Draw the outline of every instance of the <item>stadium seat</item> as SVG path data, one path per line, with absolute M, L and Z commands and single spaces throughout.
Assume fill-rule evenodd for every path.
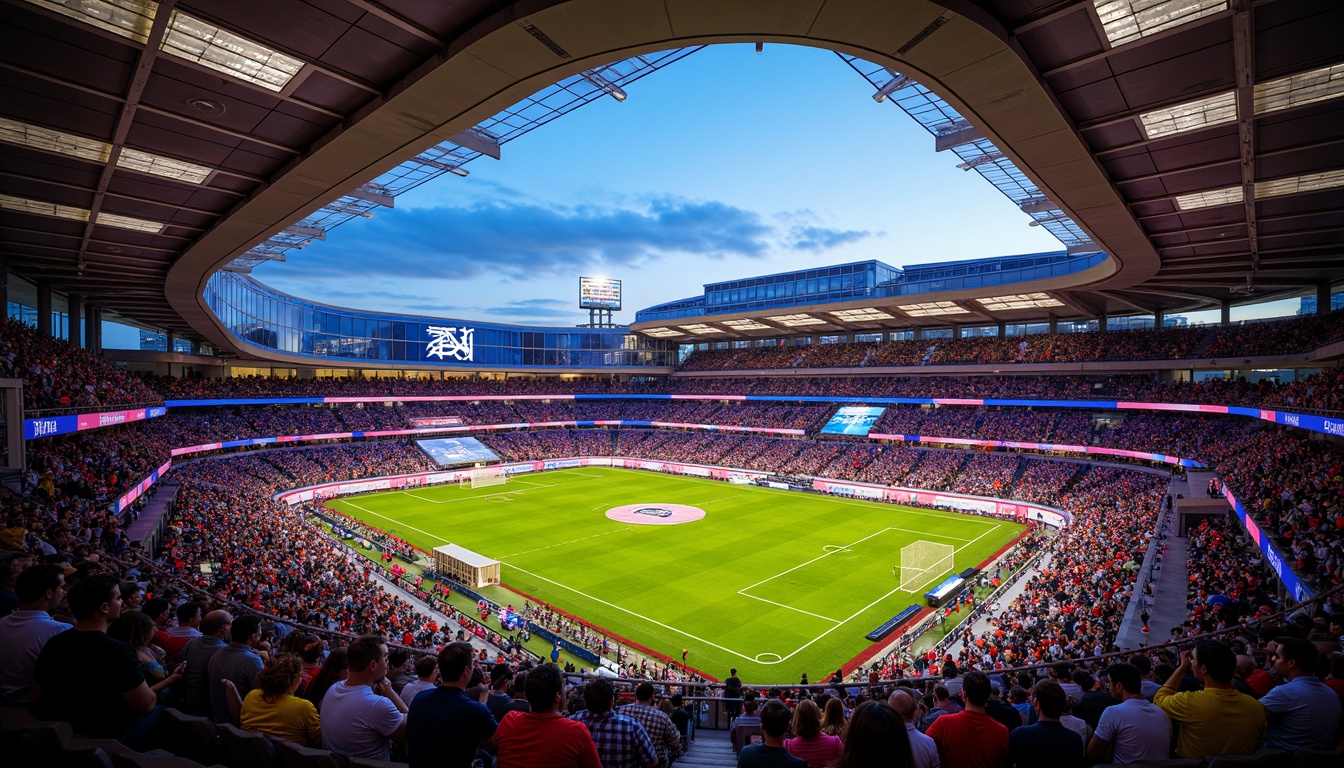
M 1327 750 L 1303 749 L 1295 752 L 1292 764 L 1293 768 L 1336 768 L 1344 764 L 1344 750 Z
M 232 768 L 280 768 L 279 759 L 273 744 L 267 736 L 261 733 L 244 731 L 232 725 L 220 723 L 216 725 L 227 763 Z
M 752 744 L 759 744 L 763 742 L 763 735 L 759 725 L 736 725 L 731 729 L 730 739 L 735 753 L 740 751 L 741 747 Z
M 285 739 L 273 739 L 272 743 L 278 755 L 282 768 L 343 768 L 346 764 L 345 759 L 327 750 L 308 747 Z
M 202 764 L 184 757 L 168 754 L 158 755 L 133 752 L 128 752 L 110 755 L 114 768 L 204 768 Z
M 174 754 L 207 765 L 218 763 L 225 758 L 214 723 L 207 718 L 189 715 L 172 708 L 167 708 L 161 723 L 163 746 Z
M 1149 761 L 1126 764 L 1116 764 L 1098 765 L 1094 768 L 1128 768 L 1202 768 L 1204 761 L 1200 759 L 1175 758 L 1161 761 Z
M 394 761 L 385 761 L 366 758 L 352 758 L 349 762 L 350 768 L 409 768 L 408 764 Z
M 1292 753 L 1284 750 L 1274 749 L 1266 749 L 1252 755 L 1230 756 L 1214 756 L 1208 757 L 1205 764 L 1207 768 L 1282 768 L 1292 763 Z

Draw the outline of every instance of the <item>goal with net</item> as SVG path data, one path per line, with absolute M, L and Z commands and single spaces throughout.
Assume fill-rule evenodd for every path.
M 955 548 L 950 544 L 942 544 L 921 540 L 904 547 L 900 550 L 900 589 L 908 591 L 913 591 L 948 572 L 954 569 L 954 556 Z
M 508 476 L 502 467 L 492 467 L 490 468 L 474 469 L 461 479 L 461 483 L 474 489 L 504 484 L 508 482 Z

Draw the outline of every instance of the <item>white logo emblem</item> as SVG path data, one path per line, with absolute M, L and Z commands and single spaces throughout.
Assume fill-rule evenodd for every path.
M 461 361 L 472 361 L 474 352 L 474 329 L 468 328 L 430 326 L 426 329 L 432 338 L 427 347 L 426 355 L 443 359 L 448 356 Z

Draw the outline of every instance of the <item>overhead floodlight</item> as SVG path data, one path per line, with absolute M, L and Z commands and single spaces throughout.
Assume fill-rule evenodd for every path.
M 340 201 L 336 201 L 323 206 L 324 209 L 337 213 L 360 216 L 364 218 L 373 218 L 373 214 L 369 211 L 356 205 L 345 203 Z
M 873 96 L 874 102 L 881 103 L 893 93 L 916 83 L 915 81 L 905 75 L 894 73 L 890 73 L 893 75 L 892 79 L 882 86 Z
M 1236 118 L 1236 100 L 1234 91 L 1228 91 L 1190 102 L 1145 113 L 1139 115 L 1140 122 L 1146 135 L 1150 139 L 1204 128 L 1209 126 L 1233 122 Z
M 99 225 L 155 234 L 160 233 L 167 226 L 165 223 L 131 217 L 122 215 L 100 212 L 95 223 Z
M 468 177 L 469 171 L 457 164 L 447 163 L 422 155 L 414 158 L 414 162 L 451 173 L 460 177 Z
M 765 318 L 771 321 L 787 327 L 793 327 L 826 324 L 825 320 L 813 317 L 807 314 L 792 314 L 788 315 L 776 316 Z
M 0 209 L 83 222 L 88 222 L 90 211 L 86 209 L 8 195 L 0 194 Z
M 583 78 L 604 91 L 620 102 L 624 102 L 627 98 L 627 94 L 618 86 L 604 77 L 595 70 L 588 70 L 580 73 Z
M 986 310 L 993 311 L 1047 307 L 1064 306 L 1063 302 L 1057 300 L 1042 292 L 1018 294 L 976 299 Z
M 305 66 L 302 61 L 174 9 L 161 48 L 164 52 L 182 58 L 278 93 Z
M 897 306 L 901 311 L 910 316 L 930 316 L 964 314 L 969 314 L 969 310 L 963 308 L 951 301 L 936 301 Z
M 1244 197 L 1241 185 L 1219 189 L 1202 191 L 1183 195 L 1174 196 L 1174 200 L 1179 210 L 1190 210 L 1243 202 Z
M 724 331 L 705 324 L 678 325 L 682 330 L 697 334 L 713 334 L 726 333 Z
M 740 331 L 749 330 L 769 330 L 773 327 L 750 319 L 738 319 L 736 320 L 730 320 L 720 321 L 720 324 Z
M 964 171 L 968 171 L 983 165 L 995 163 L 1005 158 L 1000 152 L 992 152 L 980 156 L 959 164 L 955 167 Z
M 1092 0 L 1108 40 L 1113 47 L 1136 41 L 1140 39 L 1227 9 L 1229 5 L 1228 0 Z
M 1255 193 L 1257 198 L 1262 198 L 1334 188 L 1344 186 L 1344 169 L 1328 171 L 1259 182 L 1255 182 Z
M 147 41 L 158 7 L 157 3 L 150 0 L 26 0 L 30 3 L 143 44 Z
M 1254 85 L 1254 108 L 1257 115 L 1338 97 L 1344 94 L 1344 62 L 1296 74 Z
M 840 310 L 827 313 L 841 320 L 850 322 L 887 319 L 894 319 L 894 316 L 875 308 L 859 308 L 861 309 Z
M 117 162 L 118 167 L 145 173 L 174 179 L 193 184 L 202 184 L 213 172 L 212 168 L 185 161 L 165 157 L 130 148 L 123 147 Z

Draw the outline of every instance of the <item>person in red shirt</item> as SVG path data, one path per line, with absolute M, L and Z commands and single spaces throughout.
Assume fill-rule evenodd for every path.
M 991 692 L 991 684 L 986 674 L 973 669 L 964 675 L 962 687 L 966 705 L 966 710 L 953 714 L 946 714 L 935 719 L 926 732 L 936 743 L 942 765 L 960 768 L 1000 768 L 1007 765 L 1009 750 L 1009 731 L 1003 724 L 986 715 L 984 709 Z
M 496 768 L 602 768 L 598 752 L 587 727 L 581 723 L 564 718 L 559 712 L 563 700 L 564 680 L 559 668 L 552 664 L 544 664 L 529 671 L 524 686 L 531 712 L 508 711 L 495 733 Z

